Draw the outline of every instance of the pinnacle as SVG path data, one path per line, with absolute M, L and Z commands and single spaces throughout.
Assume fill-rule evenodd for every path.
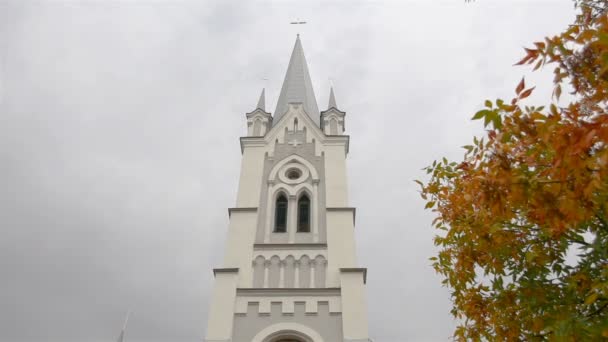
M 264 111 L 265 111 L 265 88 L 263 88 L 259 98 L 258 103 L 256 109 L 260 109 Z

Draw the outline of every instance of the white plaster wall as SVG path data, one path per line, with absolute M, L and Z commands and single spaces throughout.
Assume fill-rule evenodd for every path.
M 348 206 L 348 195 L 346 171 L 346 157 L 344 144 L 334 144 L 336 145 L 324 146 L 325 159 L 326 195 L 326 199 L 327 207 L 344 207 Z
M 341 272 L 341 279 L 342 307 L 343 326 L 344 340 L 365 340 L 369 337 L 367 315 L 367 305 L 363 275 L 363 272 Z
M 328 287 L 340 287 L 340 278 L 339 269 L 346 267 L 356 267 L 356 257 L 352 211 L 348 210 L 344 210 L 336 211 L 332 210 L 326 212 L 327 218 L 327 225 L 328 259 L 327 282 Z
M 263 164 L 264 160 L 265 146 L 246 146 L 243 151 L 238 191 L 237 196 L 236 207 L 257 207 L 259 203 L 260 189 L 262 184 Z
M 255 240 L 255 236 L 257 220 L 257 211 L 233 211 L 230 217 L 224 263 L 224 267 L 232 267 L 239 268 L 239 287 L 250 287 L 252 283 L 252 271 L 251 267 L 253 246 Z
M 215 277 L 214 289 L 212 294 L 207 326 L 206 337 L 206 341 L 229 341 L 232 336 L 232 331 L 236 293 L 238 272 L 234 272 L 226 273 L 222 272 L 218 272 Z

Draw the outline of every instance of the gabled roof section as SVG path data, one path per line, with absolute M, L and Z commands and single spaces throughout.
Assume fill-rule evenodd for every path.
M 304 110 L 319 127 L 319 112 L 306 61 L 300 39 L 298 34 L 288 67 L 274 114 L 274 123 L 278 122 L 281 117 L 287 112 L 289 103 L 302 103 Z

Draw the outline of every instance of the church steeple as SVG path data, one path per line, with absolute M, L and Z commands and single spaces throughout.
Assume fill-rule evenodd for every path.
M 347 164 L 350 136 L 343 134 L 345 113 L 336 108 L 335 96 L 332 91 L 328 110 L 319 113 L 301 44 L 297 38 L 274 116 L 265 111 L 265 90 L 261 94 L 256 109 L 247 114 L 247 136 L 240 138 L 242 160 L 235 207 L 228 209 L 229 221 L 223 267 L 214 269 L 215 284 L 211 298 L 205 342 L 253 342 L 284 341 L 369 342 L 365 292 L 366 268 L 357 267 L 355 247 L 355 209 L 348 204 Z
M 328 109 L 322 112 L 321 113 L 321 128 L 324 133 L 328 135 L 340 135 L 344 133 L 345 127 L 345 113 L 338 109 L 336 102 L 333 86 L 330 89 Z
M 268 132 L 272 124 L 272 118 L 270 114 L 266 112 L 265 107 L 265 89 L 263 88 L 261 93 L 255 110 L 251 112 L 246 114 L 247 120 L 248 132 L 248 136 L 254 136 L 258 137 L 263 136 Z
M 281 90 L 274 116 L 273 122 L 277 123 L 282 116 L 288 111 L 288 103 L 302 103 L 304 109 L 314 122 L 319 126 L 319 111 L 307 65 L 299 35 L 298 34 L 290 60 L 284 81 Z

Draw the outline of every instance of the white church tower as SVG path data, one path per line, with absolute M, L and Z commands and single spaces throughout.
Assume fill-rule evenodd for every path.
M 298 36 L 293 50 L 274 115 L 266 112 L 264 90 L 255 110 L 247 114 L 247 136 L 241 138 L 242 163 L 236 206 L 228 210 L 230 220 L 223 268 L 214 269 L 215 283 L 210 306 L 205 342 L 369 342 L 365 289 L 366 269 L 357 267 L 354 233 L 355 208 L 349 207 L 346 174 L 346 159 L 349 148 L 349 135 L 344 135 L 345 113 L 338 109 L 332 88 L 327 110 L 319 112 L 302 46 Z

